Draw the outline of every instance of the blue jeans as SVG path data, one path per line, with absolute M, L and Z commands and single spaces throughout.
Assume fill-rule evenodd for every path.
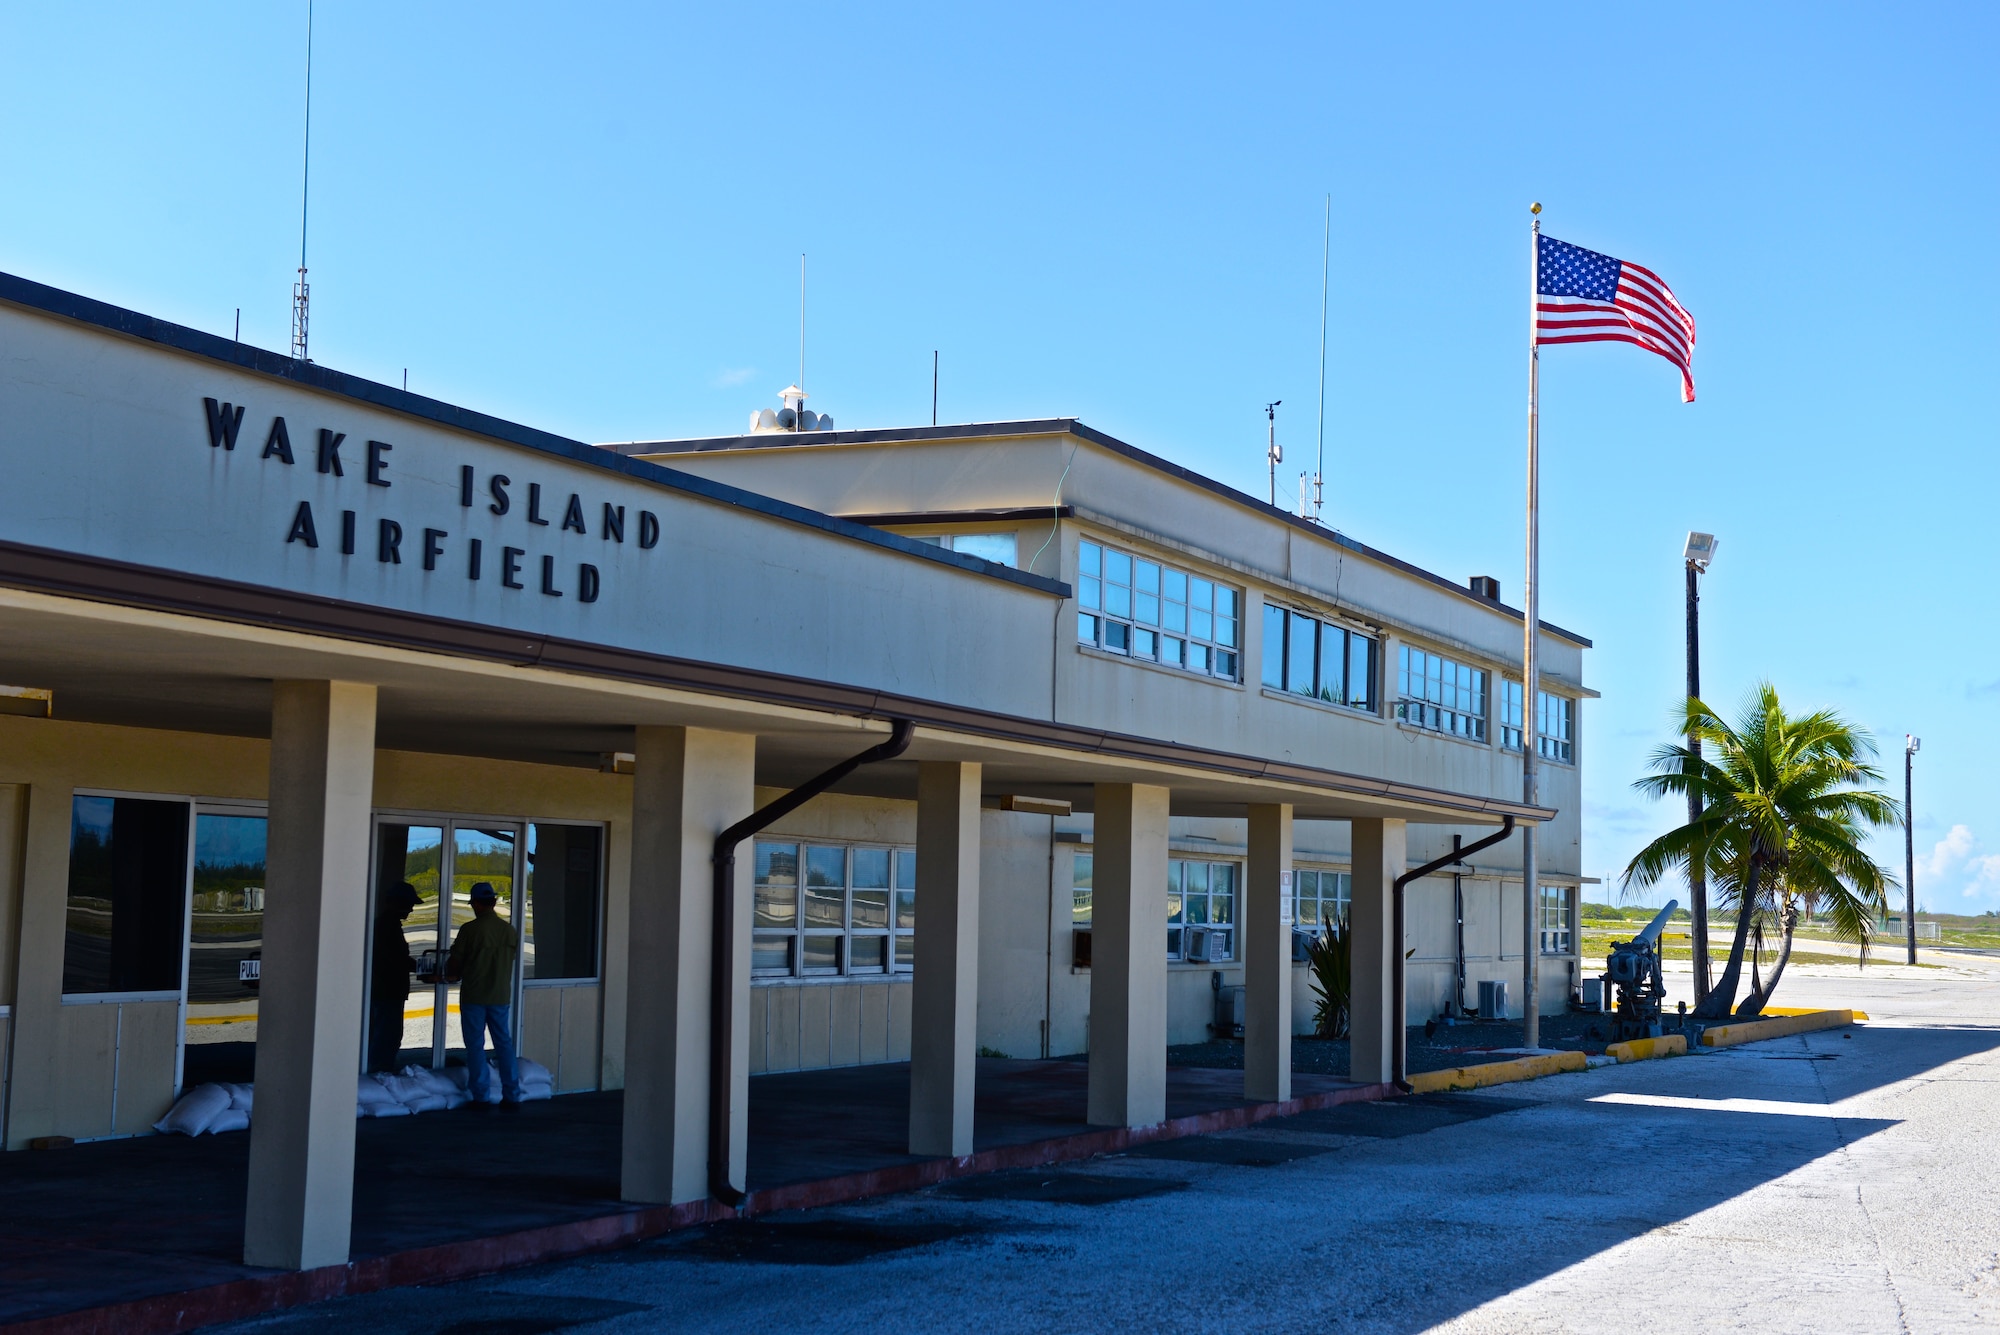
M 510 1031 L 510 1005 L 480 1005 L 461 1002 L 461 1023 L 468 1069 L 467 1091 L 476 1102 L 487 1102 L 488 1066 L 485 1055 L 485 1037 L 491 1032 L 500 1073 L 503 1097 L 508 1102 L 520 1102 L 521 1095 Z

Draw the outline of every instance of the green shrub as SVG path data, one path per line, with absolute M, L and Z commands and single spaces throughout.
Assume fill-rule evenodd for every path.
M 1345 922 L 1329 917 L 1323 922 L 1321 931 L 1309 942 L 1307 949 L 1314 990 L 1318 997 L 1314 1019 L 1316 1036 L 1325 1039 L 1346 1038 L 1349 1029 L 1351 992 L 1351 933 Z

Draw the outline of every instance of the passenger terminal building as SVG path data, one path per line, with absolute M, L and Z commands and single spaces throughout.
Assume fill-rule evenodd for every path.
M 727 1200 L 742 1187 L 753 1075 L 908 1061 L 912 1153 L 970 1153 L 976 1056 L 1088 1057 L 1088 1122 L 1140 1128 L 1165 1117 L 1167 1047 L 1242 1029 L 1247 1098 L 1289 1098 L 1291 1035 L 1313 1029 L 1300 931 L 1337 915 L 1354 931 L 1353 1078 L 1388 1080 L 1395 1028 L 1477 1000 L 1481 980 L 1521 982 L 1523 948 L 1542 952 L 1540 1010 L 1562 1010 L 1575 981 L 1584 638 L 1544 624 L 1542 694 L 1523 700 L 1521 616 L 1490 585 L 1434 575 L 1068 419 L 887 430 L 755 431 L 741 437 L 590 446 L 7 276 L 0 285 L 0 960 L 6 1146 L 146 1134 L 185 1087 L 254 1078 L 247 1260 L 299 1268 L 345 1261 L 364 1018 L 385 973 L 370 957 L 376 896 L 408 880 L 421 898 L 404 931 L 414 953 L 447 947 L 473 882 L 491 881 L 518 933 L 518 1044 L 566 1090 L 624 1089 L 622 1193 L 632 1201 Z M 1517 838 L 1409 889 L 1406 1016 L 1392 1015 L 1391 881 L 1512 819 L 1542 829 L 1536 939 L 1525 941 Z M 444 1066 L 460 1047 L 451 988 L 412 981 L 400 1060 Z M 1544 807 L 1522 804 L 1522 710 L 1538 710 Z M 855 757 L 827 791 L 770 819 L 769 805 Z

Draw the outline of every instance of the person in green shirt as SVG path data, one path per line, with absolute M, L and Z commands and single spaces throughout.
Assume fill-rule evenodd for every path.
M 459 1003 L 468 1070 L 467 1090 L 475 1104 L 487 1104 L 488 1064 L 485 1055 L 485 1039 L 490 1032 L 501 1077 L 502 1109 L 518 1109 L 521 1097 L 510 1030 L 510 1010 L 515 950 L 514 928 L 494 911 L 498 896 L 490 882 L 474 883 L 468 897 L 475 917 L 459 929 L 452 943 L 446 973 L 447 981 L 460 984 Z

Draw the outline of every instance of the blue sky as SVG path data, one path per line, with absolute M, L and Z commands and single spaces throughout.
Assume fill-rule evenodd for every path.
M 1996 413 L 1996 20 L 1990 8 L 1814 5 L 1679 9 L 1033 7 L 543 7 L 325 3 L 317 10 L 310 259 L 317 360 L 589 440 L 731 432 L 796 374 L 797 255 L 810 253 L 808 389 L 846 427 L 925 422 L 936 348 L 945 421 L 1068 414 L 1253 492 L 1264 491 L 1262 403 L 1282 398 L 1280 433 L 1294 460 L 1309 450 L 1317 385 L 1321 200 L 1335 199 L 1327 429 L 1328 516 L 1345 531 L 1454 578 L 1493 573 L 1519 598 L 1527 203 L 1543 200 L 1550 234 L 1645 264 L 1664 276 L 1700 321 L 1696 405 L 1681 405 L 1669 365 L 1628 348 L 1557 349 L 1544 358 L 1545 616 L 1595 638 L 1587 674 L 1605 698 L 1586 707 L 1585 870 L 1605 875 L 1670 818 L 1629 791 L 1681 687 L 1681 537 L 1693 526 L 1723 537 L 1704 603 L 1706 693 L 1732 705 L 1763 676 L 1795 707 L 1836 707 L 1877 733 L 1897 770 L 1904 732 L 1918 733 L 1920 898 L 1942 911 L 2000 908 L 2000 818 L 1991 768 L 2000 691 L 1989 566 Z M 298 245 L 303 5 L 13 6 L 0 13 L 0 268 L 221 333 L 241 306 L 245 341 L 283 349 Z

